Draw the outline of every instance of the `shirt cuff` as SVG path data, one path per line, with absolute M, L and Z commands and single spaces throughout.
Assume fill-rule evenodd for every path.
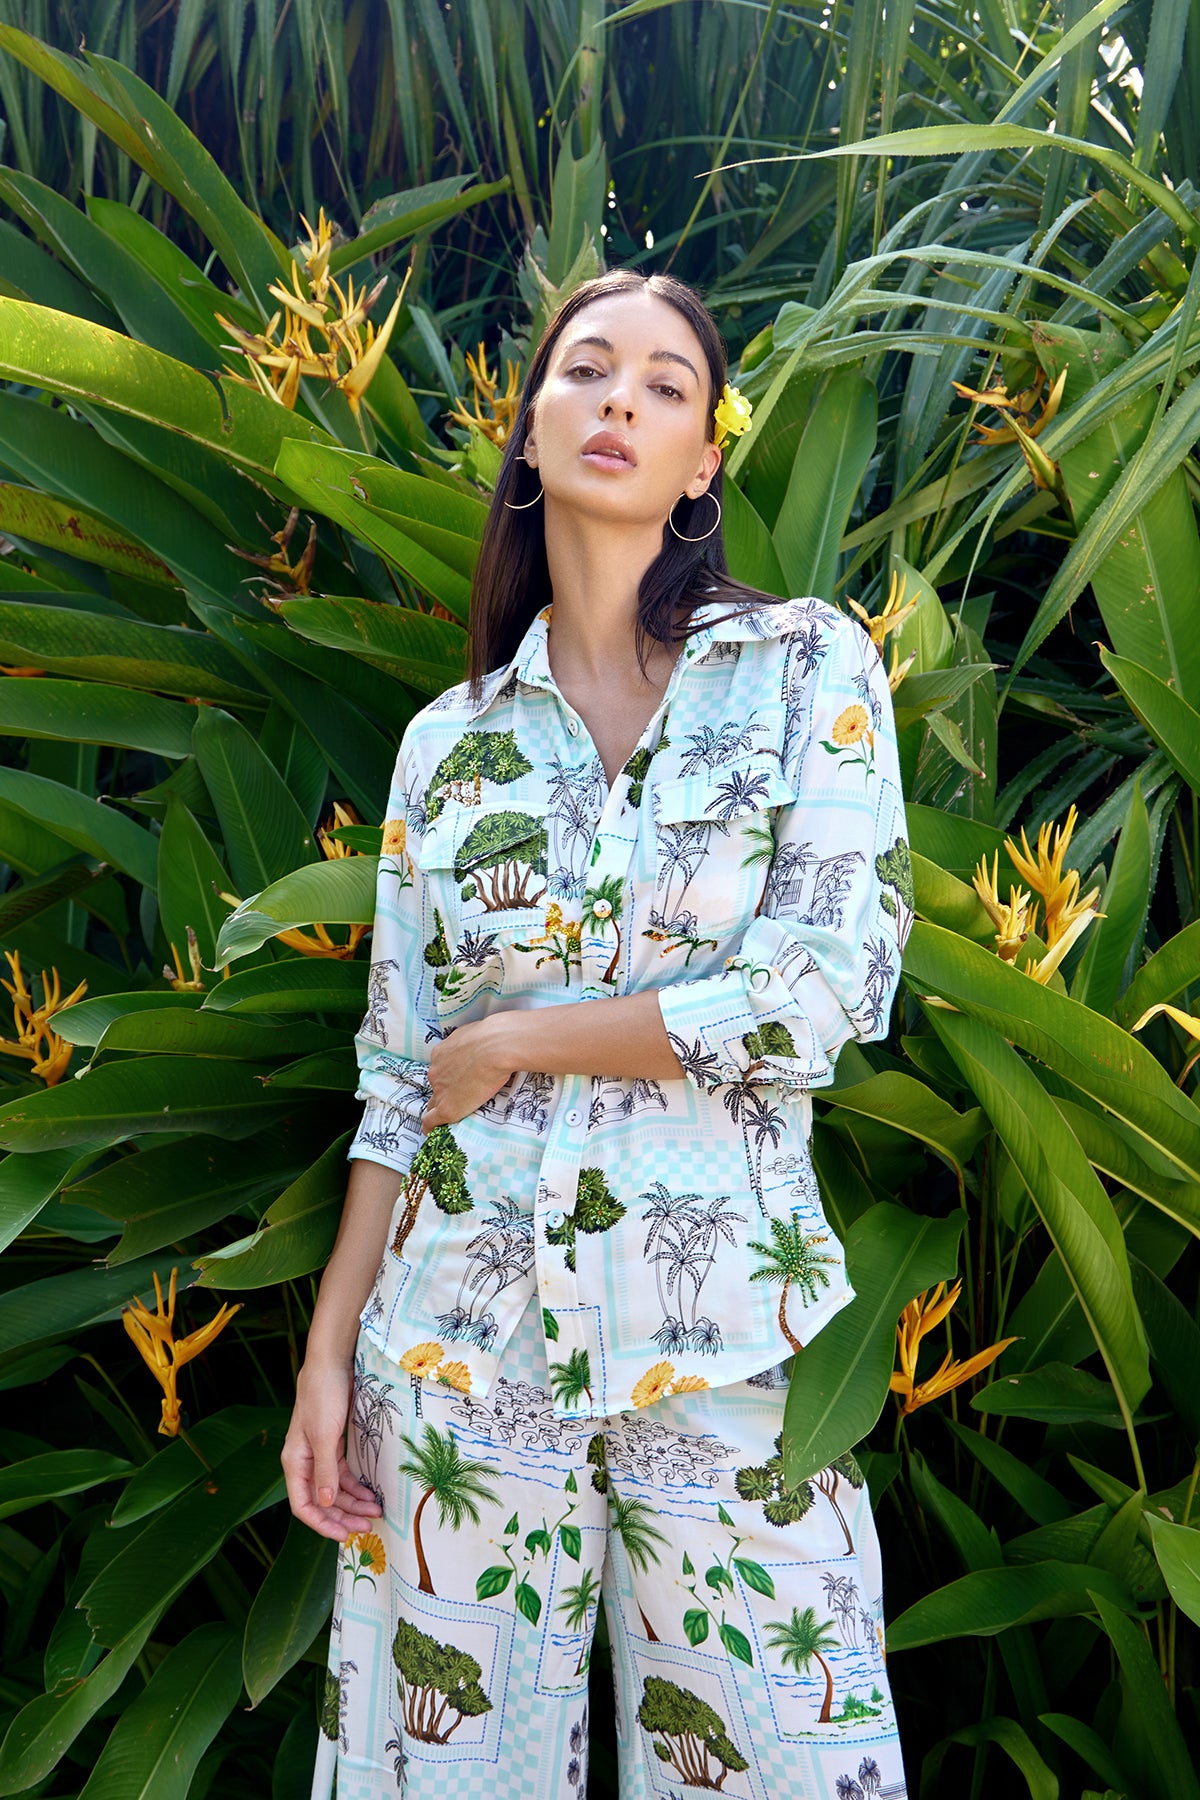
M 371 1160 L 403 1174 L 408 1172 L 414 1157 L 424 1141 L 419 1122 L 419 1114 L 364 1093 L 360 1089 L 358 1096 L 366 1101 L 361 1122 L 347 1152 L 348 1159 Z
M 852 1032 L 845 1012 L 808 957 L 814 979 L 802 1005 L 777 964 L 795 965 L 798 945 L 770 919 L 759 919 L 748 936 L 741 955 L 730 959 L 722 973 L 685 983 L 673 983 L 658 990 L 658 1004 L 671 1044 L 689 1080 L 702 1092 L 725 1083 L 773 1085 L 802 1090 L 832 1082 L 832 1056 Z

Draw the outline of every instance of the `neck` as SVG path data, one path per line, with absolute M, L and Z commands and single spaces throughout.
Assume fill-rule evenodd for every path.
M 569 671 L 573 676 L 624 680 L 638 674 L 636 651 L 637 596 L 642 577 L 662 548 L 662 525 L 643 521 L 626 524 L 562 514 L 546 496 L 545 545 L 554 606 L 552 666 L 558 679 Z

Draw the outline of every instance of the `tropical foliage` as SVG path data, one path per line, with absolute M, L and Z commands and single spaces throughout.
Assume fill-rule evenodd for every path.
M 518 368 L 556 290 L 607 254 L 674 262 L 714 293 L 756 421 L 728 454 L 727 531 L 735 570 L 773 593 L 823 593 L 863 612 L 893 671 L 913 845 L 878 871 L 911 929 L 903 1000 L 887 1047 L 843 1053 L 835 1086 L 816 1097 L 815 1164 L 860 1297 L 800 1353 L 779 1457 L 742 1475 L 763 1506 L 833 1505 L 854 1443 L 879 1508 L 889 1582 L 891 1671 L 916 1791 L 1193 1795 L 1196 1685 L 1200 1119 L 1193 1096 L 1200 924 L 1200 604 L 1197 149 L 1200 25 L 1181 1 L 931 4 L 536 4 L 454 8 L 331 8 L 316 1 L 242 28 L 242 8 L 114 6 L 83 62 L 8 24 L 0 31 L 5 269 L 0 285 L 0 735 L 0 936 L 14 1021 L 0 1048 L 0 1387 L 15 1398 L 0 1440 L 0 1588 L 7 1604 L 0 1793 L 107 1794 L 170 1767 L 163 1793 L 302 1793 L 320 1717 L 338 1721 L 319 1666 L 335 1549 L 283 1521 L 277 1454 L 315 1277 L 333 1240 L 354 1107 L 351 1033 L 371 1001 L 365 935 L 379 854 L 404 878 L 403 822 L 383 818 L 393 747 L 413 710 L 461 676 L 468 581 Z M 710 1787 L 741 1755 L 724 1722 L 686 1690 L 647 1682 L 644 1726 L 681 1778 Z M 459 1651 L 413 1634 L 393 1651 L 414 1720 L 491 1704 Z M 409 1448 L 440 1508 L 487 1498 L 427 1437 Z M 413 1197 L 469 1208 L 451 1147 L 432 1140 Z M 771 1244 L 780 1298 L 819 1275 L 819 1244 Z M 780 1618 L 781 1647 L 817 1663 L 825 1621 Z M 632 1492 L 617 1503 L 631 1556 L 655 1534 Z M 588 1190 L 571 1230 L 605 1230 L 617 1199 Z M 542 1599 L 517 1562 L 500 1566 L 519 1610 Z M 846 717 L 834 748 L 869 760 L 869 730 Z M 586 1394 L 588 1370 L 559 1364 L 564 1391 Z M 51 34 L 51 9 L 22 4 L 22 22 Z

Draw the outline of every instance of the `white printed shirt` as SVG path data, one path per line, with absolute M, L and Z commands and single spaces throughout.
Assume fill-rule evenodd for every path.
M 649 1404 L 664 1394 L 744 1380 L 779 1362 L 853 1299 L 842 1250 L 823 1213 L 809 1152 L 810 1089 L 829 1082 L 840 1045 L 885 1035 L 913 900 L 889 688 L 876 650 L 862 629 L 825 603 L 812 598 L 763 607 L 724 623 L 713 606 L 680 655 L 661 704 L 611 789 L 585 725 L 556 687 L 547 658 L 548 608 L 532 624 L 510 666 L 490 676 L 479 706 L 458 686 L 424 709 L 409 726 L 396 765 L 379 873 L 368 1009 L 357 1039 L 365 1114 L 350 1151 L 404 1174 L 376 1285 L 361 1318 L 366 1336 L 414 1377 L 486 1395 L 503 1349 L 534 1293 L 540 1302 L 559 1411 L 597 1417 Z M 463 1121 L 422 1136 L 430 1045 L 452 1028 L 500 1009 L 594 1002 L 653 988 L 684 1076 L 675 1080 L 520 1073 Z

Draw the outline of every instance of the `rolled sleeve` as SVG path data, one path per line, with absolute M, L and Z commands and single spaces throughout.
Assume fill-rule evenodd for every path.
M 848 620 L 834 635 L 804 694 L 791 697 L 806 713 L 793 802 L 777 810 L 774 825 L 775 847 L 759 912 L 722 972 L 658 990 L 659 1007 L 669 1036 L 688 1078 L 703 1091 L 723 1083 L 759 1083 L 803 1090 L 831 1083 L 836 1055 L 849 1040 L 869 1041 L 886 1036 L 913 901 L 890 691 L 878 653 L 866 634 Z
M 423 948 L 423 881 L 413 852 L 419 837 L 413 834 L 422 816 L 421 798 L 406 739 L 402 745 L 391 784 L 377 884 L 367 1010 L 355 1038 L 359 1069 L 357 1097 L 365 1103 L 363 1117 L 348 1150 L 348 1158 L 371 1160 L 405 1173 L 424 1140 L 420 1122 L 430 1094 L 427 1044 L 431 1033 L 418 1008 Z

